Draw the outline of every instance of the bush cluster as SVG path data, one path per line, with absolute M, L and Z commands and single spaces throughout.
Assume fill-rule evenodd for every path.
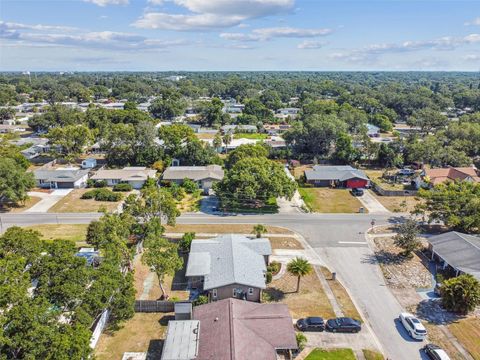
M 112 192 L 111 190 L 102 188 L 100 189 L 95 189 L 84 193 L 81 198 L 84 199 L 94 199 L 97 201 L 103 201 L 116 202 L 121 200 L 122 196 L 121 194 Z
M 134 188 L 128 183 L 121 183 L 114 185 L 113 190 L 113 191 L 118 192 L 128 192 L 132 190 Z

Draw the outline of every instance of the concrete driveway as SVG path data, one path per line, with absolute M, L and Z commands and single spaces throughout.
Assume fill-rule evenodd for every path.
M 371 193 L 370 190 L 364 190 L 364 195 L 357 197 L 359 200 L 368 211 L 371 214 L 385 213 L 389 213 L 389 210 L 384 207 Z
M 71 192 L 74 189 L 57 189 L 50 193 L 36 192 L 29 192 L 29 195 L 39 197 L 43 199 L 30 208 L 25 211 L 25 213 L 44 213 L 46 212 L 59 201 Z

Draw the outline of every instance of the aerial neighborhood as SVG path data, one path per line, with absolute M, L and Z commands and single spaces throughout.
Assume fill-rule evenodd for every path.
M 416 73 L 298 72 L 184 72 L 137 73 L 1 73 L 0 80 L 0 269 L 0 359 L 87 359 L 160 360 L 395 359 L 480 359 L 480 82 L 473 73 Z

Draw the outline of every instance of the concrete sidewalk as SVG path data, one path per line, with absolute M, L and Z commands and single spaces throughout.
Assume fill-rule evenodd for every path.
M 59 190 L 55 190 L 51 193 L 33 192 L 29 192 L 29 195 L 32 196 L 40 197 L 42 200 L 30 208 L 23 212 L 28 213 L 45 213 L 59 201 L 71 192 L 74 189 L 61 189 Z
M 368 212 L 372 214 L 381 213 L 389 213 L 389 210 L 384 207 L 370 192 L 369 190 L 365 190 L 364 195 L 357 197 L 359 200 L 368 211 Z

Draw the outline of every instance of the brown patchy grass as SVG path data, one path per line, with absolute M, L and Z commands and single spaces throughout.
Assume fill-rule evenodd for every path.
M 272 247 L 272 249 L 303 249 L 303 247 L 301 243 L 296 239 L 292 237 L 269 237 L 270 242 Z
M 84 244 L 85 242 L 86 235 L 88 224 L 41 224 L 43 225 L 38 225 L 26 227 L 25 229 L 35 230 L 41 233 L 41 239 L 47 240 L 62 239 L 74 241 L 78 246 Z
M 469 319 L 464 319 L 449 325 L 448 328 L 475 360 L 480 360 L 480 318 L 467 318 Z
M 376 351 L 365 349 L 362 350 L 365 360 L 384 360 L 384 356 L 380 353 Z
M 337 281 L 332 281 L 332 275 L 329 269 L 325 267 L 321 267 L 320 269 L 325 278 L 337 301 L 342 311 L 346 317 L 350 317 L 355 319 L 362 320 L 362 318 L 358 311 L 344 287 Z
M 223 234 L 227 233 L 248 234 L 252 233 L 254 225 L 248 224 L 177 224 L 174 226 L 166 226 L 166 232 L 177 233 L 193 232 L 200 233 L 206 233 Z M 285 228 L 273 226 L 266 226 L 268 234 L 294 234 L 292 231 Z
M 454 345 L 449 340 L 439 327 L 439 326 L 432 323 L 424 322 L 423 323 L 427 329 L 429 342 L 433 343 L 443 348 L 451 358 L 453 360 L 460 360 L 464 358 L 458 351 Z
M 270 283 L 265 291 L 265 301 L 268 296 L 269 298 L 267 302 L 279 302 L 287 305 L 293 318 L 296 319 L 308 316 L 321 316 L 325 318 L 331 318 L 336 316 L 333 309 L 315 272 L 313 270 L 312 273 L 306 276 L 301 279 L 300 288 L 298 294 L 296 291 L 297 278 L 287 273 L 278 280 L 274 280 Z
M 165 337 L 168 321 L 174 318 L 174 314 L 156 313 L 136 313 L 133 318 L 124 323 L 123 328 L 112 333 L 104 332 L 101 336 L 95 350 L 95 357 L 99 360 L 116 360 L 121 359 L 124 352 L 145 352 L 149 349 L 149 355 L 153 355 L 152 358 L 160 358 L 163 343 L 161 340 Z
M 390 211 L 395 212 L 409 212 L 413 211 L 416 205 L 421 203 L 421 200 L 413 196 L 382 196 L 377 194 L 373 191 L 369 192 L 384 206 Z
M 75 189 L 72 191 L 53 206 L 47 212 L 59 213 L 76 212 L 80 213 L 83 212 L 97 212 L 104 208 L 109 212 L 116 210 L 121 201 L 117 202 L 97 201 L 93 199 L 81 199 L 81 196 L 86 192 L 93 189 Z M 128 193 L 123 193 L 123 198 L 128 197 Z
M 305 170 L 311 170 L 313 167 L 312 163 L 307 165 L 301 165 L 293 168 L 292 171 L 291 170 L 293 176 L 297 179 L 301 178 L 304 174 Z
M 147 283 L 150 281 L 151 286 L 148 292 L 146 290 L 146 297 L 142 300 L 158 300 L 162 296 L 157 276 L 151 272 L 149 268 L 141 262 L 141 258 L 139 255 L 134 262 L 134 285 L 136 292 L 136 298 L 139 300 L 144 291 L 144 284 L 148 287 Z M 185 276 L 186 262 L 184 258 L 184 268 L 177 273 L 175 277 L 169 276 L 165 276 L 164 287 L 170 299 L 175 298 L 182 300 L 188 300 L 189 295 L 188 291 L 180 290 L 180 287 L 186 287 L 186 280 Z M 145 284 L 145 281 L 148 277 L 149 279 Z M 175 283 L 175 286 L 172 284 Z
M 355 197 L 350 194 L 349 190 L 345 189 L 315 188 L 299 188 L 299 192 L 309 209 L 314 212 L 325 213 L 357 213 L 360 207 L 363 207 L 362 203 Z M 364 212 L 367 212 L 366 208 Z
M 0 212 L 4 212 L 17 213 L 22 212 L 32 207 L 40 201 L 42 201 L 40 197 L 33 196 L 29 196 L 29 197 L 23 204 L 13 205 L 8 205 L 4 207 L 0 207 Z
M 200 194 L 186 194 L 184 198 L 181 200 L 177 202 L 177 209 L 182 212 L 194 212 L 199 210 L 201 197 Z
M 195 135 L 198 139 L 203 140 L 214 139 L 216 134 L 206 133 L 196 133 Z
M 404 190 L 404 185 L 395 183 L 390 183 L 383 179 L 382 176 L 384 172 L 384 170 L 364 170 L 365 174 L 374 182 L 381 186 L 383 189 L 388 190 Z

